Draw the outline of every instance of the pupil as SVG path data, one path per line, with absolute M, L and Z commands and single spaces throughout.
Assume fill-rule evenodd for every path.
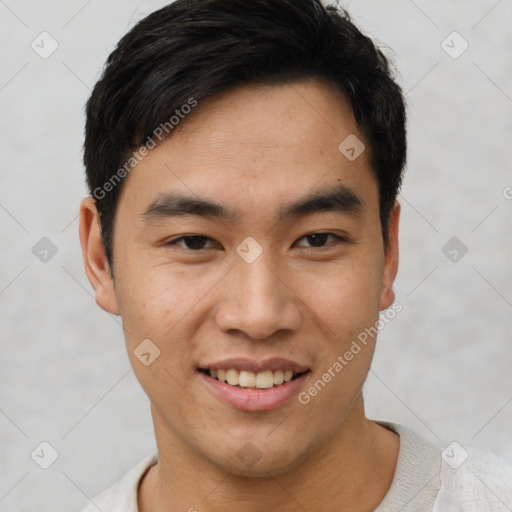
M 189 249 L 202 249 L 204 246 L 205 241 L 206 243 L 206 237 L 202 236 L 191 236 L 187 237 L 184 237 L 184 240 Z
M 320 233 L 318 234 L 308 235 L 308 241 L 312 246 L 317 247 L 324 245 L 326 241 L 328 234 L 324 233 Z

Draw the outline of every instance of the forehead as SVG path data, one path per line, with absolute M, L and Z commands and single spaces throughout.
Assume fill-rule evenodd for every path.
M 345 185 L 370 200 L 376 191 L 376 182 L 369 164 L 369 151 L 364 151 L 355 159 L 349 159 L 340 149 L 344 141 L 359 141 L 358 153 L 364 145 L 364 137 L 355 121 L 351 107 L 344 95 L 323 82 L 309 81 L 276 86 L 258 85 L 242 87 L 202 101 L 180 124 L 169 137 L 148 153 L 129 175 L 123 193 L 133 206 L 140 210 L 147 206 L 163 193 L 174 192 L 225 201 L 241 211 L 254 207 L 263 211 L 267 205 L 276 211 L 276 204 L 301 195 L 318 187 L 325 189 L 326 185 Z

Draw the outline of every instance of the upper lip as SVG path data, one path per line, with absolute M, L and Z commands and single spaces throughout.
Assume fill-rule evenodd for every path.
M 280 370 L 290 370 L 296 373 L 302 373 L 308 370 L 308 367 L 294 361 L 288 359 L 276 357 L 256 360 L 240 357 L 229 358 L 209 363 L 199 365 L 199 369 L 213 369 L 217 370 L 224 369 L 233 369 L 249 371 L 257 373 L 269 370 L 273 371 Z

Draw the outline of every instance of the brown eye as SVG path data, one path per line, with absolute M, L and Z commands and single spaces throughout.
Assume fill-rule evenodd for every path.
M 330 239 L 334 239 L 335 243 L 338 243 L 344 241 L 344 239 L 338 236 L 331 233 L 313 233 L 303 237 L 298 241 L 306 240 L 309 245 L 298 245 L 304 247 L 314 247 L 312 248 L 324 247 L 331 244 L 326 244 Z
M 213 241 L 208 237 L 200 235 L 189 235 L 180 237 L 169 242 L 167 245 L 178 245 L 181 247 L 194 251 L 198 251 L 206 249 L 205 245 L 206 245 L 208 241 Z

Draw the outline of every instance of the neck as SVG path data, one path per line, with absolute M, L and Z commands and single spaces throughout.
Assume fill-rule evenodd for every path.
M 364 414 L 363 400 L 360 396 L 339 431 L 311 456 L 284 474 L 265 477 L 248 477 L 229 473 L 180 445 L 174 435 L 155 427 L 160 461 L 144 476 L 139 491 L 139 512 L 218 511 L 237 512 L 241 509 L 247 512 L 258 512 L 266 509 L 278 512 L 289 512 L 299 510 L 316 510 L 321 502 L 322 509 L 329 512 L 373 510 L 382 500 L 389 489 L 395 471 L 399 448 L 399 439 L 397 435 L 367 419 Z

